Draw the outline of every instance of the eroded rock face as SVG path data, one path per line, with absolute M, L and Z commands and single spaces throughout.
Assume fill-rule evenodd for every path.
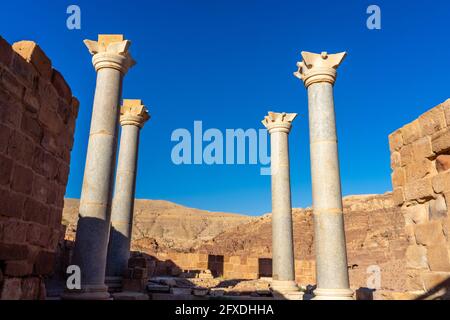
M 169 202 L 160 200 L 136 200 L 133 227 L 132 250 L 151 252 L 164 252 L 169 250 L 186 252 L 191 251 L 195 251 L 198 246 L 204 242 L 212 239 L 223 231 L 246 223 L 255 218 L 251 217 L 228 213 L 212 212 L 189 208 Z M 75 199 L 66 199 L 63 217 L 63 223 L 68 225 L 66 239 L 73 240 L 75 236 L 76 226 L 78 215 L 79 200 Z

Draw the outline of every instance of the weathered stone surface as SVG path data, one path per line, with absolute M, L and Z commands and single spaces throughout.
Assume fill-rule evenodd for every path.
M 430 220 L 434 220 L 443 218 L 447 217 L 447 210 L 448 210 L 445 198 L 441 195 L 438 195 L 437 197 L 429 202 L 429 218 Z
M 426 272 L 421 275 L 422 282 L 425 290 L 427 291 L 431 291 L 436 289 L 437 287 L 441 285 L 449 279 L 450 279 L 450 272 Z
M 440 104 L 420 116 L 418 120 L 420 125 L 422 135 L 431 135 L 440 130 L 446 128 L 446 121 L 443 107 Z
M 405 196 L 406 200 L 428 199 L 433 197 L 434 193 L 430 177 L 426 177 L 419 180 L 417 180 L 410 182 L 405 185 Z
M 13 50 L 25 59 L 26 61 L 31 63 L 41 75 L 43 78 L 50 79 L 52 72 L 51 62 L 50 60 L 37 44 L 31 41 L 20 41 L 13 44 Z
M 404 207 L 402 211 L 403 211 L 407 224 L 410 223 L 419 224 L 427 222 L 429 217 L 429 205 L 427 204 L 418 204 L 420 205 L 416 205 L 405 207 Z
M 23 281 L 19 278 L 6 278 L 3 283 L 3 285 L 1 289 L 0 300 L 18 300 L 22 297 L 21 281 Z
M 432 184 L 433 188 L 436 193 L 440 193 L 450 191 L 450 171 L 446 171 L 440 173 L 432 178 Z
M 418 140 L 413 142 L 411 146 L 414 159 L 417 160 L 421 160 L 423 159 L 432 157 L 434 153 L 433 152 L 432 148 L 431 139 L 429 136 L 424 136 L 426 137 L 421 138 Z
M 416 240 L 418 244 L 430 246 L 445 243 L 445 239 L 441 222 L 436 220 L 420 224 L 416 226 L 415 231 Z
M 437 154 L 440 154 L 446 152 L 450 149 L 450 129 L 448 128 L 436 133 L 432 136 L 432 142 L 433 152 Z
M 394 169 L 392 174 L 391 176 L 392 182 L 392 186 L 395 188 L 404 186 L 404 185 L 406 182 L 405 168 L 399 167 Z
M 450 169 L 450 155 L 439 155 L 436 159 L 436 167 L 438 172 L 446 171 L 446 170 Z
M 406 182 L 411 182 L 425 177 L 436 172 L 436 169 L 432 161 L 429 160 L 425 158 L 420 160 L 416 160 L 410 163 L 406 166 Z
M 437 271 L 450 272 L 450 266 L 449 249 L 446 243 L 438 245 L 431 245 L 427 247 L 428 261 L 431 271 Z
M 405 199 L 404 188 L 400 187 L 396 188 L 394 188 L 393 195 L 392 194 L 393 202 L 396 204 L 394 205 L 401 206 L 405 201 Z
M 389 135 L 389 144 L 391 152 L 393 152 L 399 150 L 403 145 L 403 140 L 402 135 L 400 130 L 397 130 Z
M 22 281 L 22 295 L 21 300 L 35 300 L 39 298 L 42 284 L 40 279 L 36 277 L 29 277 L 31 278 L 27 278 Z
M 409 144 L 417 140 L 421 137 L 421 129 L 418 120 L 414 120 L 414 121 L 406 125 L 400 129 L 403 137 L 404 144 Z
M 69 86 L 65 80 L 61 73 L 54 69 L 53 68 L 52 78 L 51 80 L 53 85 L 61 98 L 68 104 L 70 104 L 72 99 L 72 92 Z
M 396 152 L 391 153 L 391 167 L 392 169 L 397 168 L 401 166 L 401 157 L 400 152 L 394 151 Z
M 419 245 L 412 245 L 407 248 L 406 253 L 406 260 L 407 266 L 408 268 L 417 269 L 428 269 L 427 253 L 427 249 L 425 246 Z

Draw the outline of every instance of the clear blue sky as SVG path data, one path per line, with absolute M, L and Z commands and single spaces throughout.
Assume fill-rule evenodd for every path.
M 10 42 L 26 39 L 38 42 L 67 80 L 81 103 L 75 138 L 67 197 L 80 197 L 95 83 L 95 75 L 89 54 L 82 41 L 86 38 L 96 40 L 98 33 L 122 33 L 133 42 L 131 51 L 138 64 L 125 78 L 123 98 L 142 98 L 153 116 L 142 132 L 136 194 L 138 198 L 163 199 L 202 209 L 258 214 L 270 211 L 270 177 L 259 175 L 259 166 L 174 166 L 170 157 L 174 143 L 170 141 L 171 132 L 178 127 L 192 129 L 194 120 L 202 120 L 204 128 L 261 128 L 260 122 L 268 110 L 294 112 L 299 113 L 290 136 L 292 189 L 293 205 L 297 207 L 311 205 L 311 195 L 306 91 L 301 82 L 291 75 L 302 50 L 320 52 L 348 51 L 348 57 L 340 68 L 335 93 L 343 194 L 382 193 L 391 189 L 388 134 L 449 97 L 450 49 L 449 33 L 450 5 L 448 1 L 397 0 L 393 1 L 267 1 L 263 0 L 241 1 L 174 0 L 146 1 L 21 1 L 2 2 L 0 25 L 1 35 Z M 382 29 L 378 31 L 366 29 L 366 8 L 371 4 L 380 5 L 382 12 Z M 71 4 L 80 5 L 82 14 L 81 30 L 71 31 L 66 28 L 66 7 Z

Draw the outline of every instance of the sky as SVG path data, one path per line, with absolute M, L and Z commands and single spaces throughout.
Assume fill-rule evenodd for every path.
M 21 40 L 35 40 L 52 60 L 53 66 L 63 74 L 80 103 L 66 197 L 80 197 L 96 78 L 91 62 L 91 57 L 82 40 L 87 39 L 97 40 L 97 34 L 122 34 L 132 42 L 131 53 L 137 64 L 124 78 L 123 99 L 142 99 L 153 117 L 142 130 L 139 151 L 136 198 L 161 199 L 200 209 L 258 215 L 271 211 L 270 176 L 260 175 L 260 165 L 175 165 L 170 156 L 176 142 L 170 140 L 175 129 L 184 128 L 193 133 L 194 121 L 202 121 L 203 129 L 216 128 L 223 132 L 227 129 L 262 129 L 261 121 L 268 111 L 299 113 L 289 137 L 290 149 L 292 200 L 294 208 L 310 206 L 312 202 L 309 151 L 307 94 L 302 82 L 293 76 L 301 51 L 323 52 L 347 52 L 348 56 L 339 68 L 335 89 L 335 104 L 343 195 L 381 193 L 391 190 L 388 135 L 427 110 L 449 98 L 450 44 L 449 37 L 450 1 L 396 0 L 370 2 L 361 0 L 333 1 L 218 0 L 78 1 L 40 1 L 24 0 L 3 2 L 0 14 L 0 35 L 11 43 Z M 368 5 L 374 4 L 381 8 L 381 30 L 371 30 L 366 27 Z M 78 5 L 81 11 L 81 30 L 67 29 L 67 6 Z

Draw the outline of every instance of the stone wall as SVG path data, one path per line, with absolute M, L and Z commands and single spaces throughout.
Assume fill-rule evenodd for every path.
M 394 190 L 394 201 L 402 210 L 406 225 L 405 230 L 409 244 L 406 253 L 406 264 L 409 290 L 430 290 L 446 280 L 450 279 L 450 261 L 449 257 L 450 243 L 449 231 L 450 227 L 448 212 L 450 203 L 450 99 L 423 114 L 417 119 L 392 133 L 389 137 L 391 155 L 392 183 Z
M 79 104 L 61 74 L 53 68 L 50 60 L 34 42 L 26 41 L 17 42 L 12 47 L 0 36 L 0 299 L 36 299 L 45 297 L 44 277 L 52 273 L 56 247 L 61 235 L 61 222 L 65 191 L 69 172 L 70 154 Z
M 168 253 L 159 253 L 154 255 L 156 262 L 154 266 L 154 271 L 150 276 L 159 275 L 178 275 L 184 271 L 197 271 L 210 270 L 213 275 L 217 277 L 222 277 L 226 279 L 247 279 L 251 280 L 266 276 L 271 276 L 271 257 L 255 257 L 243 255 L 210 255 L 206 253 L 182 253 L 170 252 Z M 306 286 L 315 283 L 315 262 L 308 260 L 295 260 L 296 280 L 301 285 Z M 265 270 L 268 264 L 270 270 Z

